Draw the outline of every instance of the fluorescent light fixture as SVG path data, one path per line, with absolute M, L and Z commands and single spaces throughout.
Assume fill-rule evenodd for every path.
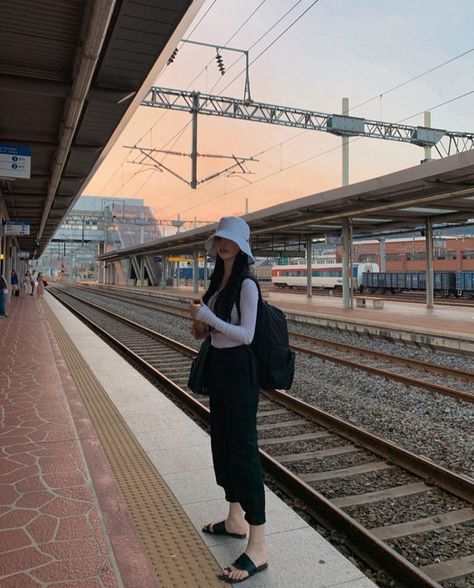
M 119 99 L 117 102 L 117 104 L 121 104 L 125 102 L 135 96 L 136 93 L 137 92 L 133 91 Z
M 430 208 L 412 207 L 407 207 L 409 208 L 405 208 L 399 209 L 403 212 L 413 212 L 427 214 L 435 214 L 452 213 L 457 212 L 457 210 L 451 209 Z

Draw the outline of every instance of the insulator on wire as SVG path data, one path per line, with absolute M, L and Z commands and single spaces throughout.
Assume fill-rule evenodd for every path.
M 175 49 L 169 58 L 167 62 L 167 65 L 169 65 L 174 62 L 174 61 L 176 57 L 178 52 L 178 48 L 175 48 Z
M 216 59 L 219 71 L 220 71 L 221 75 L 224 75 L 226 70 L 224 65 L 222 55 L 219 53 L 216 54 Z

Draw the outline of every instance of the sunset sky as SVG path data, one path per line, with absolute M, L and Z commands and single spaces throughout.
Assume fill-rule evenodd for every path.
M 423 126 L 423 111 L 432 109 L 432 126 L 446 130 L 474 132 L 474 0 L 323 0 L 219 0 L 207 0 L 185 36 L 197 41 L 250 50 L 250 83 L 252 100 L 331 113 L 341 113 L 341 97 L 349 97 L 352 116 Z M 243 214 L 247 199 L 249 212 L 341 185 L 341 139 L 331 134 L 200 115 L 198 123 L 198 149 L 200 153 L 255 157 L 260 161 L 247 164 L 252 175 L 222 175 L 193 189 L 167 173 L 132 163 L 138 154 L 122 146 L 131 145 L 190 153 L 191 149 L 191 114 L 140 107 L 116 144 L 84 191 L 85 195 L 143 198 L 153 210 L 157 219 L 215 220 L 226 214 Z M 214 49 L 184 44 L 180 48 L 174 63 L 164 69 L 155 83 L 159 86 L 243 98 L 244 74 L 233 81 L 245 65 L 242 58 L 231 67 L 240 54 L 222 51 L 227 73 L 221 77 L 216 65 Z M 350 182 L 357 182 L 418 164 L 424 156 L 422 148 L 388 141 L 355 138 L 350 143 Z M 191 163 L 188 157 L 155 155 L 164 164 L 189 180 Z M 198 180 L 227 167 L 229 160 L 201 158 L 198 163 Z M 259 57 L 262 52 L 307 9 L 306 13 Z M 420 77 L 394 90 L 416 76 Z M 288 12 L 286 17 L 266 34 Z

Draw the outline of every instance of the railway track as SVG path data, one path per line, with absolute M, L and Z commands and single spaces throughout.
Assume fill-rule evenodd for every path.
M 401 382 L 409 386 L 414 386 L 431 392 L 435 392 L 474 404 L 474 373 L 395 355 L 379 352 L 325 339 L 289 331 L 291 348 L 296 351 L 317 357 L 323 360 L 341 364 L 353 369 L 363 370 L 374 375 Z M 140 301 L 124 292 L 112 292 L 109 296 L 115 299 L 128 302 L 158 311 L 189 319 L 189 313 L 186 306 L 184 310 L 181 304 L 171 301 Z
M 328 528 L 343 532 L 349 539 L 355 551 L 375 569 L 383 568 L 408 587 L 439 586 L 439 582 L 460 578 L 467 582 L 474 582 L 474 540 L 472 536 L 474 487 L 473 478 L 451 472 L 427 459 L 407 451 L 341 419 L 300 401 L 281 391 L 265 391 L 262 396 L 258 417 L 258 429 L 264 467 L 286 491 L 300 499 L 309 513 Z M 193 349 L 63 292 L 55 292 L 55 296 L 73 305 L 73 311 L 101 332 L 139 365 L 190 408 L 201 419 L 208 422 L 208 408 L 185 388 L 191 359 L 196 353 Z M 453 537 L 463 538 L 461 549 L 454 550 Z

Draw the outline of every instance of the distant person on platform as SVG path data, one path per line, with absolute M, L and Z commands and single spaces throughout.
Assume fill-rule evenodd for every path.
M 36 293 L 38 298 L 42 298 L 44 294 L 45 288 L 46 285 L 47 287 L 47 283 L 42 273 L 40 272 L 39 271 L 37 278 L 37 288 Z
M 0 275 L 0 318 L 6 317 L 8 316 L 6 312 L 6 306 L 8 298 L 8 290 L 9 292 L 7 280 L 5 279 L 4 275 Z
M 24 276 L 22 280 L 22 284 L 25 296 L 26 295 L 27 295 L 31 287 L 31 280 L 30 273 L 31 272 L 27 271 Z
M 35 270 L 32 270 L 30 277 L 30 282 L 31 290 L 30 295 L 33 296 L 35 292 L 36 278 L 35 274 Z
M 15 270 L 13 268 L 11 271 L 11 277 L 10 281 L 11 287 L 11 294 L 12 298 L 19 295 L 19 281 L 18 276 Z

